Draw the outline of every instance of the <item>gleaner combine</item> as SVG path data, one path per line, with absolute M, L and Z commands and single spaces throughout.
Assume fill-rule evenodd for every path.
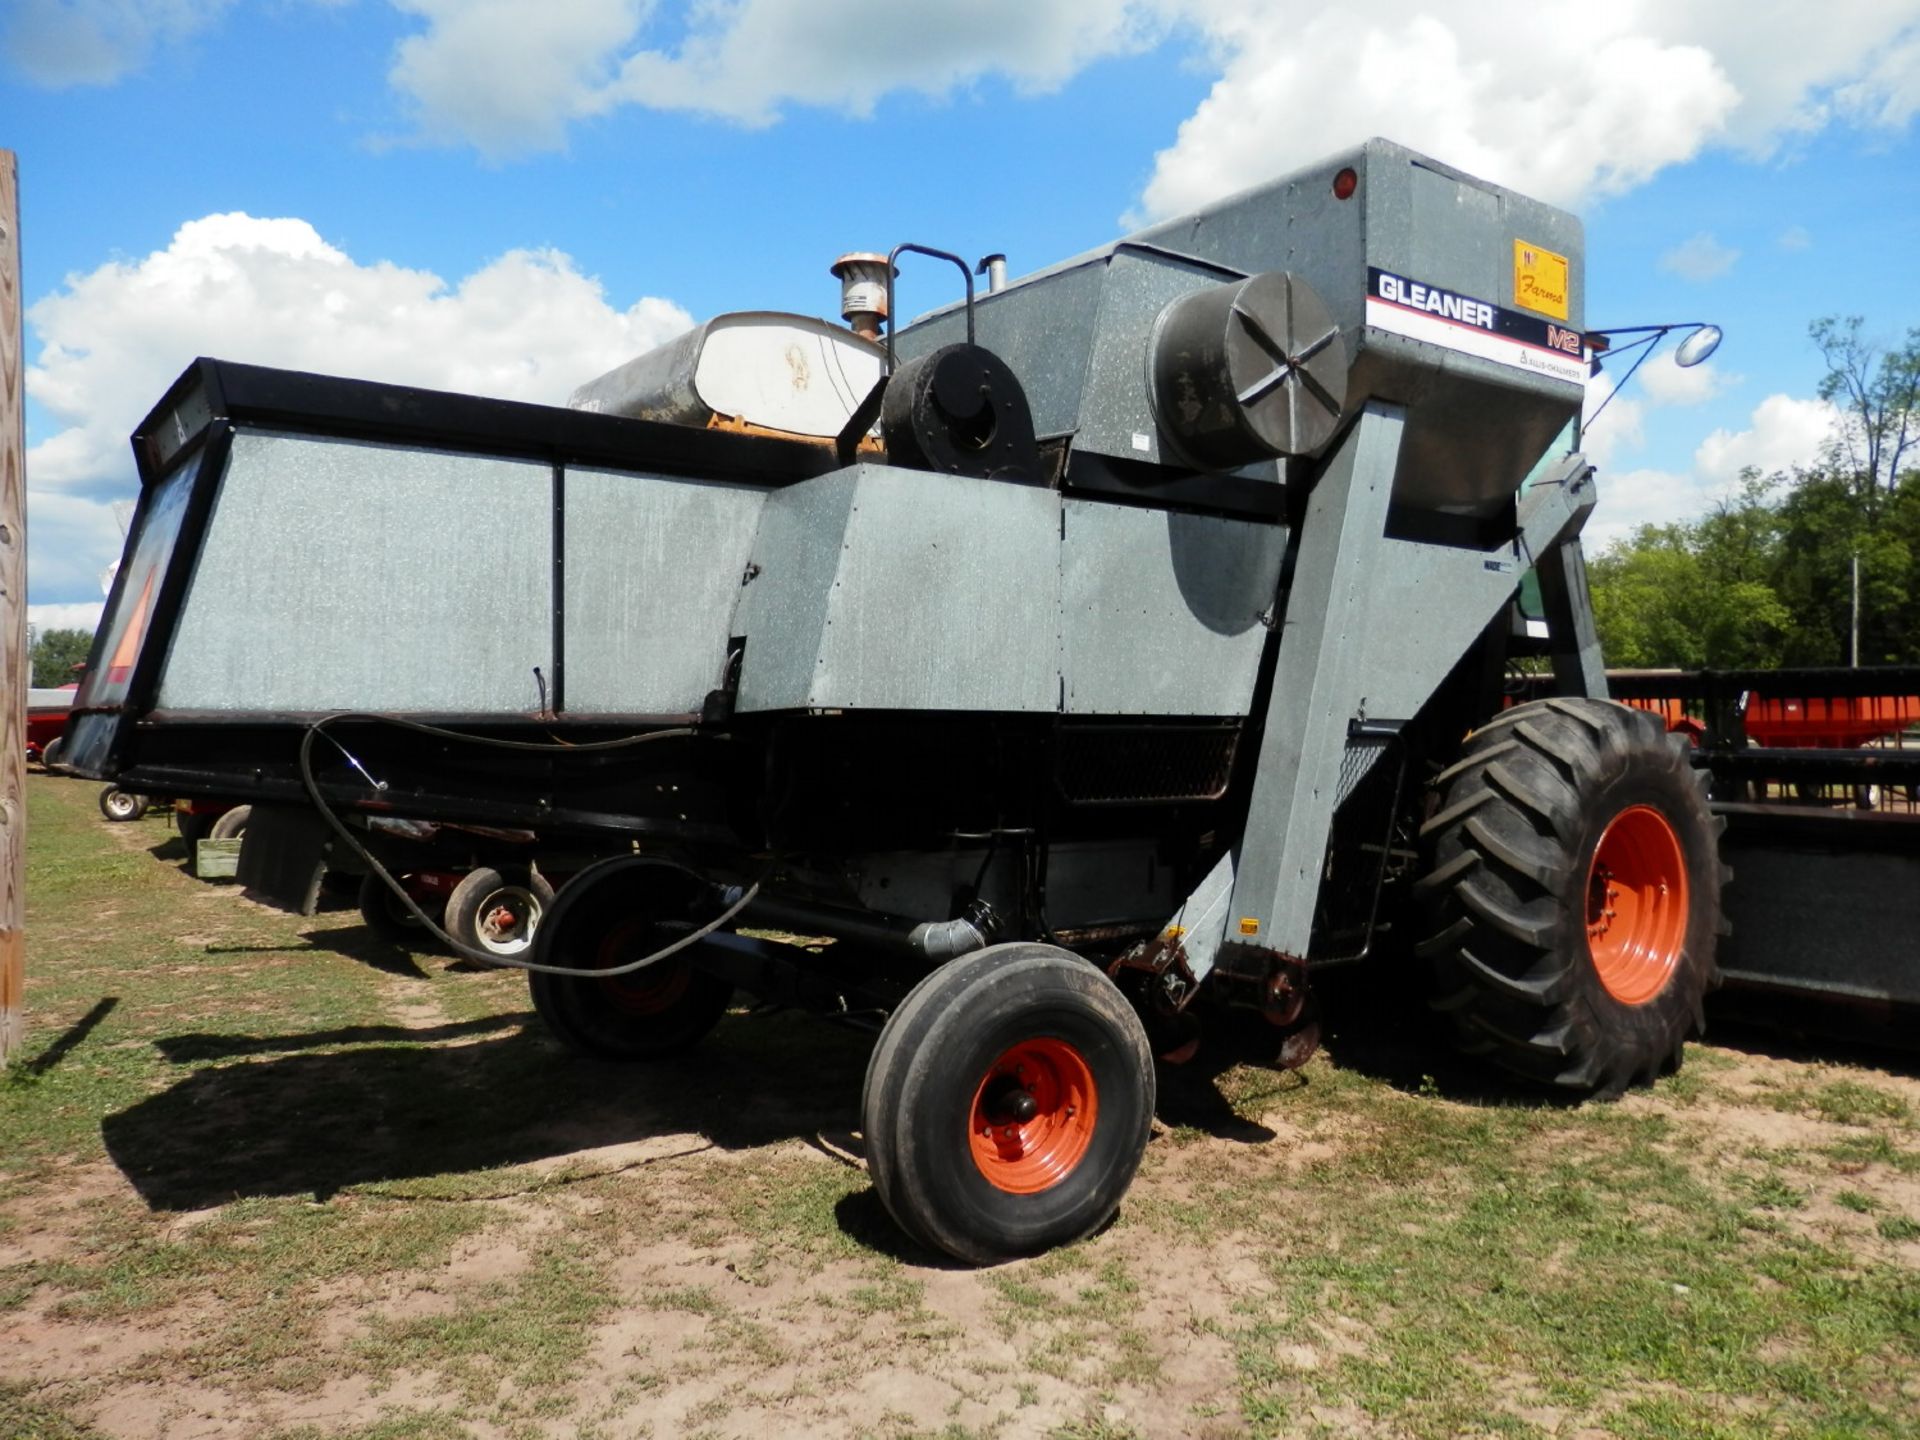
M 1578 414 L 1585 377 L 1582 229 L 1572 216 L 1377 140 L 1293 175 L 1010 283 L 996 262 L 984 291 L 909 325 L 890 327 L 899 253 L 842 258 L 844 327 L 792 315 L 726 315 L 547 408 L 197 360 L 135 435 L 144 496 L 66 745 L 70 765 L 129 788 L 253 801 L 241 872 L 257 890 L 309 905 L 323 866 L 381 868 L 376 815 L 523 827 L 607 854 L 559 891 L 529 965 L 534 1007 L 562 1041 L 596 1056 L 649 1060 L 691 1045 L 722 1017 L 734 988 L 878 1028 L 862 1108 L 874 1185 L 907 1232 L 962 1259 L 986 1262 L 1080 1237 L 1112 1215 L 1142 1156 L 1155 1100 L 1154 1057 L 1191 1047 L 1206 1009 L 1246 1006 L 1274 1022 L 1282 1064 L 1313 1049 L 1312 974 L 1391 948 L 1467 1048 L 1539 1082 L 1608 1095 L 1676 1066 L 1714 978 L 1723 873 L 1701 778 L 1656 716 L 1606 701 L 1578 537 L 1596 496 L 1590 464 L 1555 443 Z M 1559 694 L 1501 709 L 1518 585 L 1540 573 Z M 835 939 L 822 951 L 740 934 L 771 929 Z

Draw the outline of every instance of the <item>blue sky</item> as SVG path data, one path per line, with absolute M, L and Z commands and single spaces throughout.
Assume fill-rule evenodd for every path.
M 1579 212 L 1587 219 L 1589 323 L 1713 319 L 1729 334 L 1716 360 L 1692 373 L 1650 364 L 1593 431 L 1605 497 L 1591 533 L 1603 543 L 1636 523 L 1695 514 L 1748 463 L 1769 469 L 1813 460 L 1831 421 L 1814 396 L 1822 367 L 1805 331 L 1814 315 L 1860 312 L 1886 341 L 1920 323 L 1920 134 L 1920 0 L 1848 0 L 1829 7 L 1708 0 L 1483 0 L 1474 4 L 1383 0 L 1342 14 L 1301 0 L 976 0 L 965 6 L 856 0 L 256 0 L 10 0 L 0 8 L 0 143 L 20 153 L 29 377 L 30 599 L 41 624 L 86 619 L 119 544 L 114 504 L 135 491 L 125 434 L 196 353 L 557 402 L 577 383 L 713 312 L 754 307 L 834 314 L 833 256 L 911 238 L 971 255 L 1003 249 L 1019 274 L 1377 132 Z M 905 278 L 908 309 L 948 298 L 938 270 Z

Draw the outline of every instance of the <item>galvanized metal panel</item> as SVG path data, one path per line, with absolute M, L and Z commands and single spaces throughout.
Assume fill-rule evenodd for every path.
M 759 572 L 743 593 L 734 632 L 747 637 L 738 704 L 742 711 L 857 708 L 1052 712 L 1057 706 L 1059 497 L 1048 489 L 862 464 L 770 494 L 752 555 Z
M 1162 445 L 1137 369 L 1091 369 L 1083 383 L 1061 384 L 1084 345 L 1142 361 L 1133 307 L 1107 303 L 1131 254 L 1143 262 L 1151 250 L 1172 252 L 1248 274 L 1287 269 L 1306 281 L 1326 305 L 1353 355 L 1346 414 L 1375 397 L 1404 406 L 1408 414 L 1393 493 L 1402 504 L 1482 514 L 1502 504 L 1580 406 L 1582 386 L 1367 324 L 1368 266 L 1515 309 L 1514 243 L 1523 242 L 1568 258 L 1568 314 L 1554 319 L 1576 332 L 1584 325 L 1584 232 L 1576 216 L 1444 166 L 1400 145 L 1376 139 L 1293 173 L 1020 280 L 980 305 L 980 340 L 1007 359 L 1032 398 L 1043 435 L 1077 433 L 1079 445 L 1105 454 L 1158 456 Z M 961 337 L 958 311 L 943 310 L 904 331 L 900 344 L 905 354 Z M 1359 184 L 1349 201 L 1335 198 L 1333 180 L 1343 167 L 1356 170 Z M 1089 315 L 1098 317 L 1097 333 L 1085 335 Z M 1146 450 L 1135 446 L 1136 433 L 1150 437 Z
M 566 681 L 565 708 L 568 713 L 668 714 L 698 711 L 705 695 L 720 685 L 734 613 L 767 491 L 757 486 L 574 467 L 565 475 L 564 590 Z
M 1260 619 L 1273 605 L 1288 534 L 1282 526 L 1069 499 L 1066 503 L 1061 543 L 1061 666 L 1065 681 L 1065 710 L 1071 714 L 1246 715 L 1267 631 Z
M 551 673 L 551 470 L 546 464 L 366 442 L 290 435 L 261 430 L 237 434 L 158 692 L 160 708 L 261 711 L 532 712 L 540 702 L 533 667 Z

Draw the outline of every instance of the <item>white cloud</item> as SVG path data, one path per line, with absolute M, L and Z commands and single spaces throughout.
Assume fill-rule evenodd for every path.
M 1765 475 L 1816 462 L 1839 416 L 1828 402 L 1776 393 L 1765 398 L 1752 412 L 1745 430 L 1716 429 L 1696 447 L 1691 470 L 1685 474 L 1656 469 L 1638 469 L 1609 474 L 1602 465 L 1599 505 L 1583 536 L 1589 550 L 1595 552 L 1625 537 L 1644 524 L 1666 524 L 1699 518 L 1716 501 L 1731 496 L 1738 488 L 1742 472 L 1750 467 Z M 1621 399 L 1600 422 L 1607 426 Z
M 1222 65 L 1221 79 L 1158 162 L 1144 198 L 1147 212 L 1167 215 L 1282 172 L 1337 145 L 1378 133 L 1401 139 L 1477 174 L 1557 203 L 1624 190 L 1716 143 L 1759 157 L 1839 116 L 1861 125 L 1903 126 L 1920 96 L 1920 8 L 1911 0 L 1852 0 L 1842 24 L 1816 6 L 1751 5 L 1747 0 L 1607 0 L 1479 0 L 1469 5 L 1396 0 L 1339 10 L 1300 0 L 1246 7 L 1233 0 L 1185 0 L 1204 25 Z
M 1920 27 L 1913 29 L 1900 41 L 1885 48 L 1869 71 L 1862 78 L 1840 87 L 1835 96 L 1836 108 L 1857 122 L 1887 128 L 1904 127 L 1920 109 Z
M 435 274 L 382 261 L 362 264 L 327 242 L 305 220 L 213 215 L 183 225 L 166 248 L 137 261 L 110 263 L 68 280 L 26 312 L 42 346 L 28 373 L 29 394 L 63 427 L 32 447 L 27 457 L 30 488 L 40 509 L 30 531 L 35 597 L 67 601 L 95 591 L 92 577 L 120 548 L 106 501 L 134 488 L 127 434 L 196 354 L 537 402 L 561 403 L 575 385 L 659 343 L 692 323 L 685 310 L 667 301 L 648 297 L 621 311 L 608 303 L 600 286 L 558 251 L 511 251 L 452 286 Z
M 389 82 L 411 102 L 429 138 L 467 141 L 496 158 L 561 147 L 568 122 L 603 108 L 602 95 L 613 76 L 615 55 L 635 35 L 649 0 L 562 0 L 562 4 L 523 0 L 393 0 L 398 10 L 425 18 L 427 29 L 400 42 Z
M 1800 252 L 1811 248 L 1813 241 L 1811 234 L 1803 225 L 1792 225 L 1780 233 L 1776 242 L 1780 249 L 1790 252 Z
M 1219 79 L 1157 160 L 1140 208 L 1148 217 L 1177 213 L 1376 133 L 1402 139 L 1465 169 L 1557 203 L 1625 190 L 1715 144 L 1760 157 L 1838 118 L 1862 126 L 1903 126 L 1920 103 L 1920 13 L 1912 0 L 1851 0 L 1844 25 L 1812 7 L 1753 6 L 1745 0 L 1449 0 L 1380 0 L 1366 7 L 1330 7 L 1310 0 L 982 0 L 971 6 L 903 6 L 892 0 L 695 0 L 674 9 L 645 0 L 580 0 L 569 6 L 508 0 L 393 0 L 426 24 L 403 43 L 392 77 L 432 138 L 462 138 L 493 154 L 559 146 L 569 123 L 626 105 L 707 113 L 758 126 L 797 104 L 865 114 L 890 91 L 942 94 L 994 74 L 1027 89 L 1055 88 L 1092 62 L 1180 34 L 1197 41 Z
M 1689 407 L 1705 403 L 1737 383 L 1738 377 L 1725 376 L 1710 360 L 1685 369 L 1674 363 L 1673 351 L 1667 350 L 1656 355 L 1642 366 L 1635 378 L 1644 386 L 1650 403 L 1658 406 Z
M 1093 60 L 1146 43 L 1166 29 L 1165 0 L 978 0 L 966 7 L 901 5 L 895 0 L 822 0 L 802 6 L 787 0 L 700 0 L 680 7 L 684 31 L 669 44 L 642 44 L 640 30 L 657 9 L 652 0 L 392 0 L 397 7 L 424 20 L 424 30 L 402 41 L 389 79 L 414 109 L 428 138 L 465 140 L 495 158 L 561 147 L 569 123 L 627 105 L 710 114 L 748 125 L 770 125 L 788 105 L 809 105 L 866 115 L 884 94 L 900 90 L 939 95 L 994 73 L 1031 92 L 1056 88 Z
M 1675 365 L 1671 350 L 1656 354 L 1637 370 L 1634 389 L 1615 395 L 1618 379 L 1605 369 L 1588 381 L 1583 408 L 1582 450 L 1605 473 L 1617 458 L 1644 449 L 1646 411 L 1655 408 L 1687 408 L 1708 402 L 1737 382 L 1739 377 L 1724 376 L 1710 361 L 1686 369 Z M 1632 362 L 1628 360 L 1620 363 L 1621 376 Z
M 1752 412 L 1749 428 L 1736 432 L 1717 428 L 1702 441 L 1694 456 L 1695 471 L 1715 484 L 1732 485 L 1742 470 L 1750 467 L 1766 473 L 1816 464 L 1839 419 L 1839 412 L 1828 402 L 1817 399 L 1801 399 L 1778 393 L 1766 397 Z
M 1613 6 L 1498 0 L 1440 8 L 1414 0 L 1337 9 L 1299 0 L 1254 7 L 1202 0 L 1196 6 L 1223 65 L 1221 78 L 1158 161 L 1143 202 L 1149 214 L 1174 214 L 1373 134 L 1400 139 L 1471 172 L 1554 202 L 1630 188 L 1669 164 L 1686 160 L 1723 127 L 1739 95 L 1709 48 L 1665 39 L 1657 26 L 1635 27 L 1632 3 Z
M 1628 538 L 1643 524 L 1663 525 L 1696 518 L 1708 502 L 1694 477 L 1656 469 L 1637 469 L 1618 473 L 1604 473 L 1599 480 L 1599 503 L 1581 535 L 1588 554 L 1597 554 L 1622 539 Z
M 1662 255 L 1658 263 L 1661 270 L 1696 283 L 1711 281 L 1727 273 L 1739 259 L 1741 251 L 1721 244 L 1710 232 L 1701 231 Z
M 1616 381 L 1604 371 L 1588 380 L 1583 407 L 1581 445 L 1583 453 L 1604 472 L 1608 471 L 1617 455 L 1640 449 L 1644 443 L 1645 401 L 1632 393 L 1616 393 Z
M 160 45 L 178 42 L 211 25 L 234 0 L 13 0 L 0 35 L 0 43 L 12 64 L 34 82 L 51 88 L 110 83 L 142 67 Z
M 105 601 L 92 602 L 78 602 L 27 606 L 28 622 L 39 635 L 53 629 L 78 629 L 90 631 L 97 630 Z

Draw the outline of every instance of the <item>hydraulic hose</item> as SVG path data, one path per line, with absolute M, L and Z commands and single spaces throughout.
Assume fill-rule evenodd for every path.
M 759 894 L 761 881 L 755 879 L 713 920 L 643 958 L 604 970 L 554 966 L 490 954 L 455 940 L 419 904 L 337 816 L 322 795 L 312 769 L 312 746 L 330 724 L 344 720 L 376 722 L 448 740 L 523 752 L 572 753 L 600 752 L 628 748 L 657 740 L 695 735 L 695 729 L 684 727 L 577 745 L 560 742 L 532 742 L 469 734 L 398 717 L 364 712 L 338 712 L 315 721 L 303 734 L 299 752 L 300 776 L 310 799 L 327 825 L 437 939 L 463 957 L 488 966 L 564 976 L 620 977 L 660 963 L 722 929 L 745 911 Z M 364 776 L 366 772 L 341 745 L 342 752 Z

